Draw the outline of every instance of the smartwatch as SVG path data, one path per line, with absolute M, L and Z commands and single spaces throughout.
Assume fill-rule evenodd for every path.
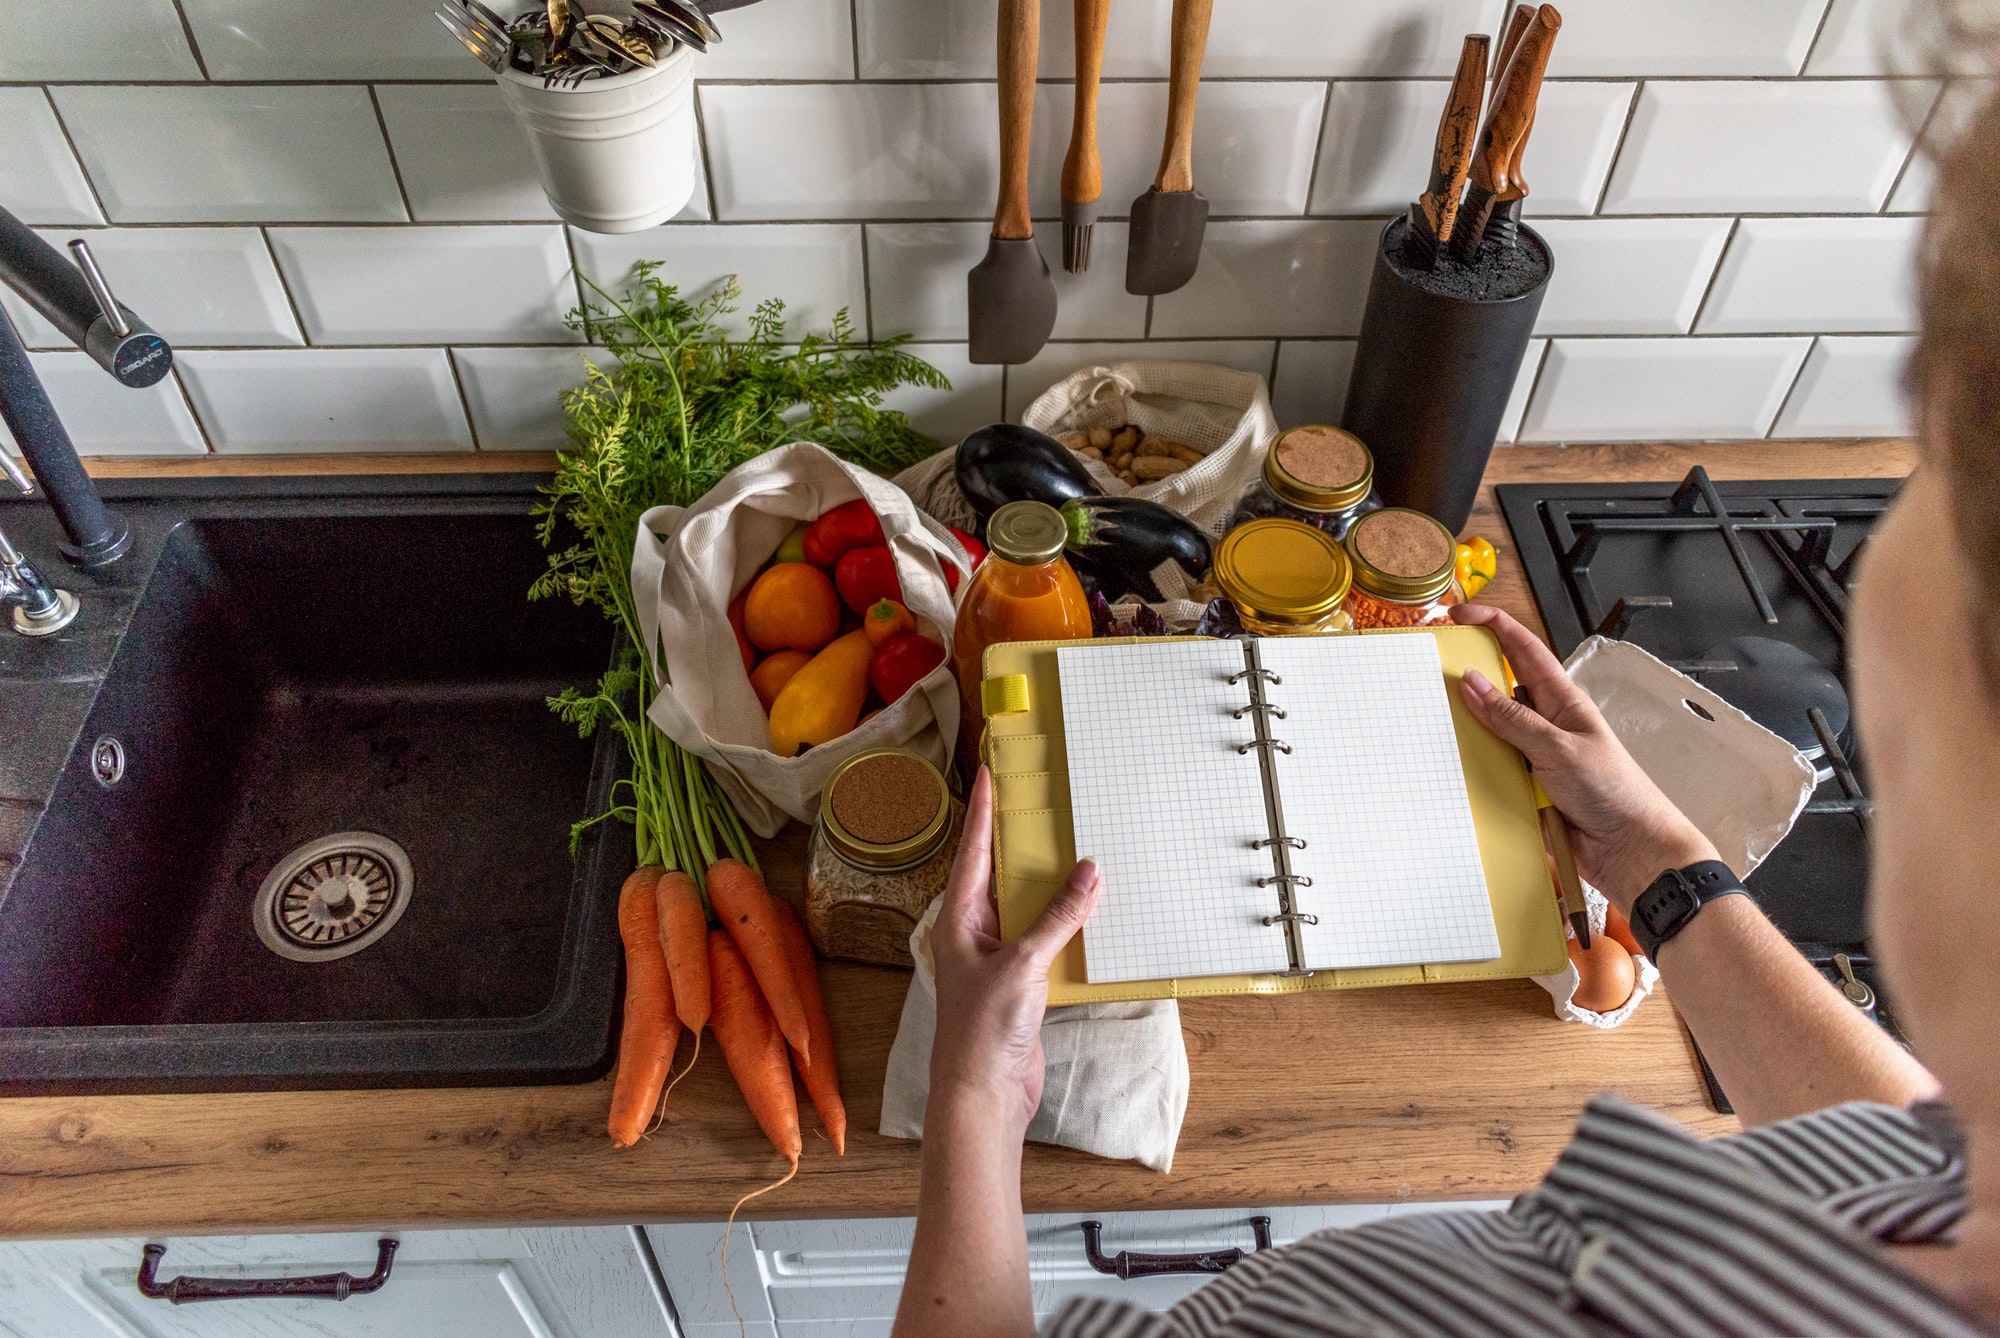
M 1709 860 L 1666 871 L 1635 899 L 1630 917 L 1633 934 L 1646 957 L 1657 963 L 1659 949 L 1687 926 L 1706 904 L 1722 897 L 1749 894 L 1727 865 L 1720 861 Z

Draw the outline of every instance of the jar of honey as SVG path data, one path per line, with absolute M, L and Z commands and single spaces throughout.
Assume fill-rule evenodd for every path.
M 919 754 L 893 747 L 859 752 L 836 767 L 822 793 L 821 808 L 808 842 L 806 861 L 806 925 L 819 955 L 887 965 L 912 966 L 907 942 L 917 922 L 948 881 L 962 811 L 937 767 Z
M 1370 452 L 1358 438 L 1340 428 L 1322 425 L 1307 425 L 1290 429 L 1280 435 L 1266 455 L 1261 474 L 1242 494 L 1228 522 L 1231 528 L 1262 518 L 1286 518 L 1308 524 L 1341 538 L 1357 516 L 1382 505 L 1373 493 L 1374 464 Z
M 1339 542 L 1322 528 L 1286 518 L 1265 518 L 1246 522 L 1227 533 L 1214 552 L 1213 580 L 1237 611 L 1243 630 L 1262 635 L 1296 635 L 1348 630 L 1353 624 L 1342 606 L 1350 587 L 1350 561 Z
M 988 558 L 973 576 L 958 606 L 951 653 L 962 696 L 958 751 L 961 767 L 968 771 L 976 767 L 977 749 L 983 725 L 981 700 L 982 660 L 985 647 L 1000 642 L 1089 639 L 1093 631 L 1088 601 L 1076 575 L 1063 556 L 1067 527 L 1059 511 L 1039 501 L 1016 501 L 994 510 L 987 523 Z
M 1344 541 L 1354 576 L 1344 604 L 1356 628 L 1429 626 L 1449 622 L 1448 607 L 1463 601 L 1455 580 L 1456 542 L 1444 525 L 1424 513 L 1405 508 L 1386 508 L 1363 516 L 1349 528 Z

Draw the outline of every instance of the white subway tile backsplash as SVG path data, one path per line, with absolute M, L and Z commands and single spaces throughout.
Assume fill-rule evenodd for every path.
M 1801 70 L 1825 10 L 1826 0 L 1676 0 L 1569 0 L 1561 6 L 1564 22 L 1548 68 L 1549 77 L 1795 75 Z
M 96 202 L 42 88 L 0 87 L 0 123 L 9 127 L 5 152 L 0 154 L 0 204 L 29 224 L 95 223 L 103 221 Z
M 1885 209 L 1888 213 L 1921 213 L 1929 208 L 1931 192 L 1936 177 L 1932 159 L 1920 148 L 1914 152 Z
M 861 77 L 872 79 L 992 79 L 996 77 L 996 7 L 988 0 L 853 0 Z M 1106 37 L 1103 72 L 1106 78 L 1165 78 L 1168 72 L 1170 5 L 1131 3 L 1111 6 Z M 1049 3 L 1041 6 L 1038 69 L 1041 78 L 1074 78 L 1073 12 L 1067 4 Z
M 1914 8 L 1912 0 L 1833 0 L 1804 72 L 1812 76 L 1858 76 L 1921 73 L 1921 66 L 1903 39 Z
M 1006 419 L 1016 422 L 1033 401 L 1058 381 L 1083 368 L 1134 360 L 1208 362 L 1269 377 L 1276 343 L 1266 339 L 1201 341 L 1154 340 L 1124 343 L 1049 343 L 1029 362 L 1009 368 L 1006 380 Z
M 1204 76 L 1364 76 L 1369 77 L 1450 76 L 1455 69 L 1465 33 L 1493 31 L 1505 9 L 1489 0 L 1345 0 L 1338 5 L 1319 0 L 1241 0 L 1217 13 L 1211 27 L 1203 69 Z
M 1209 200 L 1211 218 L 1238 215 L 1298 215 L 1305 212 L 1325 96 L 1325 85 L 1305 82 L 1222 82 L 1203 85 L 1197 98 L 1192 159 L 1195 188 Z M 1104 169 L 1102 213 L 1125 216 L 1133 200 L 1150 188 L 1155 178 L 1165 130 L 1167 85 L 1162 83 L 1114 83 L 1101 88 L 1097 135 Z M 1049 84 L 1038 88 L 1031 156 L 1030 202 L 1036 217 L 1056 218 L 1060 213 L 1060 169 L 1070 139 L 1074 105 L 1072 84 Z M 990 217 L 997 178 L 997 153 L 985 186 L 988 196 L 980 212 Z M 989 141 L 997 135 L 997 112 L 975 132 Z
M 381 85 L 375 91 L 413 218 L 423 221 L 552 221 L 557 218 L 540 186 L 526 136 L 504 104 L 496 84 L 488 83 Z
M 763 3 L 717 15 L 714 21 L 725 39 L 696 57 L 695 76 L 698 80 L 725 79 L 850 79 L 854 77 L 854 44 L 849 0 L 785 0 L 781 3 Z
M 1739 439 L 1765 436 L 1811 345 L 1810 338 L 1730 338 L 1553 340 L 1517 438 L 1525 442 L 1635 441 L 1681 439 Z
M 587 361 L 609 366 L 615 362 L 601 351 L 569 347 L 453 348 L 452 355 L 479 448 L 484 451 L 549 451 L 569 448 L 561 393 L 585 381 Z
M 304 342 L 261 232 L 255 228 L 173 228 L 43 229 L 40 234 L 65 255 L 68 240 L 83 237 L 116 296 L 177 348 L 222 345 L 296 345 Z M 73 347 L 70 342 L 8 289 L 0 288 L 0 298 L 30 347 Z
M 367 88 L 356 86 L 234 87 L 69 86 L 53 90 L 54 100 L 113 222 L 397 221 L 406 216 Z
M 1650 82 L 1643 88 L 1603 207 L 1608 213 L 1876 212 L 1893 184 L 1910 150 L 1912 130 L 1897 112 L 1886 84 L 1870 81 L 1799 82 L 1793 81 Z
M 79 453 L 89 455 L 155 456 L 205 453 L 206 446 L 173 374 L 149 387 L 137 390 L 120 384 L 85 352 L 72 350 L 31 353 L 30 361 Z M 18 453 L 10 432 L 0 423 L 0 446 Z
M 1529 342 L 1507 403 L 1503 410 L 1501 423 L 1496 436 L 1496 444 L 1513 443 L 1519 436 L 1520 428 L 1530 399 L 1537 382 L 1548 342 L 1544 339 L 1534 339 Z
M 1750 218 L 1739 223 L 1698 328 L 1705 333 L 1892 332 L 1916 329 L 1914 268 L 1924 220 L 1916 217 L 1865 218 Z
M 35 0 L 17 0 L 0 8 L 0 19 L 4 19 L 5 39 L 0 42 L 0 80 L 73 81 L 92 80 L 199 81 L 203 76 L 184 35 L 174 0 L 58 0 L 36 4 Z
M 1208 223 L 1196 275 L 1183 288 L 1154 298 L 1151 335 L 1164 338 L 1293 337 L 1348 337 L 1358 333 L 1382 224 L 1376 220 L 1300 220 L 1221 221 Z
M 1555 264 L 1536 329 L 1544 335 L 1613 334 L 1680 334 L 1689 331 L 1720 258 L 1733 221 L 1729 218 L 1539 219 L 1533 225 L 1549 243 Z
M 873 327 L 876 338 L 905 333 L 922 340 L 964 340 L 967 332 L 967 272 L 986 255 L 991 229 L 987 222 L 935 222 L 869 225 L 866 230 Z M 1093 226 L 1091 269 L 1082 275 L 1070 275 L 1061 269 L 1061 228 L 1055 223 L 1037 228 L 1037 241 L 1054 278 L 1058 295 L 1058 315 L 1053 337 L 1060 339 L 1138 339 L 1145 335 L 1146 298 L 1125 292 L 1123 278 L 1128 231 L 1124 222 L 1101 220 Z
M 885 396 L 884 407 L 908 413 L 914 426 L 946 446 L 953 446 L 973 429 L 1004 420 L 1001 366 L 971 364 L 964 344 L 942 343 L 912 343 L 906 350 L 937 368 L 952 383 L 949 391 L 907 385 Z
M 1281 429 L 1304 424 L 1339 424 L 1357 346 L 1353 340 L 1285 340 L 1279 343 L 1275 374 L 1270 390 L 1274 414 Z
M 272 246 L 298 307 L 308 341 L 318 344 L 553 343 L 580 341 L 582 336 L 565 328 L 562 316 L 577 304 L 563 228 L 554 225 L 399 228 L 274 228 L 269 231 Z
M 1333 85 L 1319 147 L 1319 161 L 1310 210 L 1317 214 L 1389 214 L 1401 212 L 1426 188 L 1433 146 L 1448 84 L 1440 81 L 1346 81 Z M 1630 83 L 1547 83 L 1543 87 L 1534 128 L 1522 165 L 1532 189 L 1525 208 L 1531 216 L 1593 213 L 1612 163 L 1636 86 Z
M 658 277 L 693 299 L 733 274 L 743 290 L 736 314 L 726 324 L 738 333 L 747 328 L 747 318 L 758 302 L 775 297 L 786 301 L 786 338 L 825 332 L 836 313 L 845 307 L 855 328 L 866 333 L 867 301 L 860 225 L 839 224 L 793 225 L 669 224 L 642 232 L 615 236 L 569 231 L 582 277 L 615 296 L 623 297 L 634 264 L 641 260 L 662 261 Z M 603 306 L 603 300 L 585 288 L 591 305 Z
M 340 0 L 337 22 L 330 22 L 329 7 L 290 0 L 180 0 L 211 78 L 221 80 L 384 79 L 442 79 L 487 80 L 491 77 L 428 11 L 433 7 L 408 0 Z M 502 3 L 495 8 L 511 13 L 517 6 Z
M 177 360 L 191 399 L 216 452 L 379 453 L 470 451 L 474 445 L 445 349 L 354 349 L 195 350 Z
M 1907 435 L 1914 430 L 1913 415 L 1902 385 L 1903 371 L 1915 339 L 1905 336 L 1827 337 L 1817 339 L 1788 401 L 1770 435 L 1789 438 Z

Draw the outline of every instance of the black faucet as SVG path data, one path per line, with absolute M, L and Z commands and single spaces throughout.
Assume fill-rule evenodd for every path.
M 172 352 L 166 341 L 112 296 L 82 239 L 70 242 L 74 265 L 9 212 L 0 208 L 0 278 L 124 385 L 140 389 L 158 383 L 172 368 Z M 0 413 L 70 541 L 60 546 L 65 557 L 79 568 L 98 569 L 117 561 L 130 548 L 130 533 L 123 519 L 104 505 L 29 360 L 24 345 L 5 311 L 0 309 Z

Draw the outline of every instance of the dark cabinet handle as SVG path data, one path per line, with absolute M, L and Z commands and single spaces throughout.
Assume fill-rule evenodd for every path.
M 378 1256 L 373 1273 L 360 1279 L 345 1272 L 284 1278 L 234 1279 L 180 1276 L 162 1285 L 157 1278 L 157 1268 L 167 1248 L 159 1244 L 147 1244 L 137 1278 L 138 1289 L 144 1296 L 179 1304 L 200 1301 L 268 1297 L 322 1297 L 341 1301 L 352 1295 L 377 1291 L 387 1282 L 399 1241 L 386 1237 L 378 1240 Z
M 1241 1248 L 1178 1254 L 1163 1254 L 1123 1251 L 1108 1259 L 1100 1250 L 1101 1223 L 1093 1220 L 1081 1222 L 1087 1260 L 1096 1271 L 1127 1279 L 1176 1274 L 1220 1274 L 1246 1256 Z M 1267 1215 L 1250 1218 L 1257 1252 L 1271 1248 L 1270 1226 L 1271 1220 Z

